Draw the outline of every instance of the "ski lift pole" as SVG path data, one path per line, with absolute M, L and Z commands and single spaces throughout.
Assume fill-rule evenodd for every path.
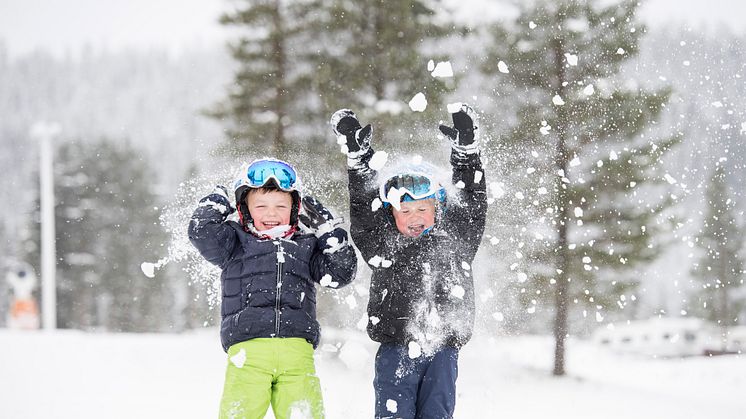
M 56 330 L 56 250 L 55 217 L 54 210 L 55 206 L 53 168 L 53 147 L 52 140 L 60 131 L 59 125 L 40 122 L 33 125 L 30 135 L 38 139 L 40 148 L 40 195 L 41 217 L 41 247 L 42 319 L 42 326 L 44 330 Z

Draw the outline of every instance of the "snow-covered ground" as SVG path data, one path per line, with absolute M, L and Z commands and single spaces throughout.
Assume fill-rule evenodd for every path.
M 526 337 L 476 338 L 461 352 L 456 418 L 656 418 L 703 418 L 734 419 L 746 416 L 746 356 L 736 355 L 709 358 L 657 359 L 612 354 L 585 341 L 568 341 L 568 377 L 554 379 L 550 374 L 552 343 L 550 337 Z M 0 329 L 0 417 L 9 419 L 44 418 L 215 418 L 221 390 L 225 357 L 219 345 L 217 331 L 212 329 L 179 335 L 155 334 L 92 334 L 74 331 L 42 332 L 23 332 Z M 334 333 L 330 334 L 347 344 L 338 352 L 333 351 L 334 341 L 317 350 L 317 366 L 322 383 L 328 418 L 372 418 L 372 357 L 375 347 L 362 335 L 354 332 Z

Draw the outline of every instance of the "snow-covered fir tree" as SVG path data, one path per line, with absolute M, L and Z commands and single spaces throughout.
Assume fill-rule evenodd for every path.
M 555 361 L 553 374 L 564 375 L 565 339 L 568 333 L 568 311 L 575 306 L 592 319 L 602 319 L 607 311 L 629 304 L 635 297 L 629 294 L 636 284 L 635 272 L 628 269 L 639 263 L 652 260 L 661 251 L 655 240 L 661 226 L 661 212 L 670 205 L 671 198 L 654 185 L 666 182 L 658 167 L 660 158 L 679 140 L 677 135 L 659 139 L 646 135 L 646 127 L 656 121 L 669 98 L 670 89 L 647 90 L 615 78 L 622 64 L 637 52 L 639 41 L 646 29 L 634 19 L 639 3 L 628 0 L 608 4 L 603 2 L 566 0 L 558 2 L 538 1 L 530 7 L 524 7 L 519 17 L 511 24 L 492 27 L 492 45 L 482 71 L 493 76 L 496 92 L 520 95 L 524 100 L 515 111 L 510 131 L 499 141 L 500 153 L 519 156 L 506 174 L 519 168 L 533 181 L 532 186 L 515 197 L 525 207 L 519 214 L 527 219 L 518 239 L 520 257 L 515 263 L 521 297 L 533 311 L 544 301 L 550 301 L 554 309 Z M 652 202 L 644 196 L 649 193 L 656 197 Z
M 140 157 L 135 149 L 124 142 L 119 144 L 108 139 L 97 142 L 66 142 L 57 150 L 54 172 L 56 206 L 55 213 L 57 257 L 57 310 L 58 328 L 97 329 L 112 331 L 156 331 L 167 330 L 171 319 L 166 315 L 170 299 L 164 280 L 146 278 L 140 270 L 140 263 L 150 257 L 166 239 L 158 220 L 159 203 L 153 189 L 156 181 L 150 169 L 150 163 Z M 26 258 L 35 262 L 40 259 L 35 251 Z M 38 217 L 32 230 L 39 232 Z M 30 239 L 38 243 L 39 234 L 34 234 Z M 38 245 L 27 248 L 39 249 Z
M 719 325 L 722 330 L 723 349 L 727 343 L 728 327 L 737 324 L 740 316 L 746 307 L 746 297 L 739 292 L 744 283 L 744 265 L 742 252 L 744 244 L 743 237 L 744 229 L 736 214 L 737 202 L 734 194 L 728 184 L 724 161 L 716 163 L 706 194 L 707 207 L 701 231 L 697 238 L 697 243 L 703 253 L 699 261 L 694 267 L 692 273 L 700 283 L 697 291 L 690 298 L 690 312 L 696 314 Z

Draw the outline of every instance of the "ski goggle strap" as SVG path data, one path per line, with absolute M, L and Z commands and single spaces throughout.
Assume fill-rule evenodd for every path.
M 285 162 L 277 160 L 267 160 L 256 161 L 249 165 L 246 175 L 247 186 L 254 188 L 259 188 L 264 186 L 272 179 L 281 190 L 289 192 L 297 189 L 298 176 L 294 168 L 289 164 Z
M 381 198 L 383 202 L 390 203 L 393 201 L 398 202 L 423 199 L 433 197 L 439 200 L 443 199 L 440 195 L 440 185 L 435 184 L 429 177 L 417 174 L 400 174 L 388 179 L 381 189 Z

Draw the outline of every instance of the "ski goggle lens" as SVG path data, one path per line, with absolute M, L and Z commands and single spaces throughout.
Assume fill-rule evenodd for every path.
M 388 202 L 388 198 L 391 194 L 392 188 L 397 190 L 396 196 L 404 198 L 408 195 L 415 200 L 424 198 L 434 194 L 436 192 L 433 188 L 433 183 L 428 177 L 420 175 L 403 174 L 405 175 L 398 175 L 391 178 L 384 184 L 383 195 L 384 200 Z
M 274 160 L 261 160 L 253 163 L 248 167 L 247 174 L 247 178 L 249 182 L 249 186 L 256 188 L 263 187 L 270 179 L 274 179 L 280 189 L 287 191 L 291 191 L 295 190 L 297 181 L 297 175 L 295 169 L 285 162 Z

